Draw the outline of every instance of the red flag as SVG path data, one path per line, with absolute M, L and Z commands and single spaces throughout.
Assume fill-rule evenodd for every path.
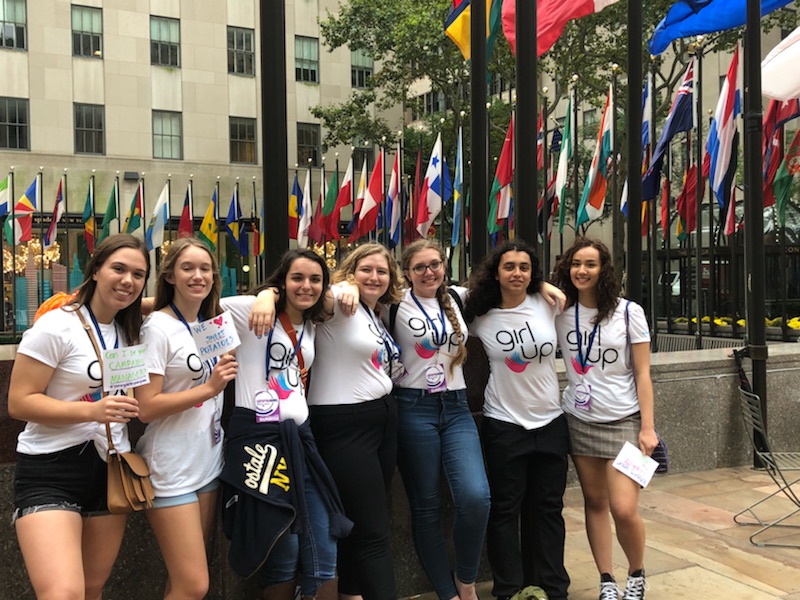
M 543 135 L 543 109 L 539 114 L 538 119 L 537 132 L 538 130 L 537 141 L 537 169 L 540 170 L 543 168 L 543 148 L 544 144 Z
M 317 206 L 310 225 L 308 235 L 309 239 L 318 244 L 323 244 L 325 237 L 325 225 L 323 215 L 323 206 L 327 191 L 327 183 L 325 179 L 324 168 L 321 172 L 321 181 L 320 192 Z
M 735 196 L 736 186 L 731 186 L 731 196 L 728 205 L 725 217 L 725 224 L 724 233 L 728 236 L 734 234 L 737 229 L 736 216 L 736 194 Z
M 191 210 L 191 187 L 187 187 L 184 203 L 178 228 L 178 238 L 191 237 L 193 234 L 193 226 Z
M 373 169 L 358 216 L 358 221 L 350 240 L 356 240 L 368 234 L 376 229 L 377 220 L 384 194 L 384 153 L 382 148 Z
M 669 230 L 669 179 L 665 178 L 663 181 L 663 185 L 661 209 L 661 224 L 662 230 L 666 235 Z
M 569 20 L 575 19 L 596 13 L 609 5 L 613 4 L 619 0 L 537 0 L 537 57 L 541 55 L 552 47 L 560 36 Z M 503 2 L 502 13 L 502 24 L 504 33 L 511 47 L 512 53 L 516 53 L 516 2 L 512 0 L 507 0 Z
M 340 218 L 340 210 L 351 203 L 352 199 L 353 160 L 351 156 L 346 173 L 337 197 L 335 206 L 330 216 L 328 235 L 332 240 L 340 240 L 339 228 Z
M 676 202 L 677 206 L 677 212 L 685 224 L 684 231 L 688 233 L 696 230 L 696 198 L 697 170 L 696 165 L 692 165 L 686 173 L 684 179 L 684 187 Z

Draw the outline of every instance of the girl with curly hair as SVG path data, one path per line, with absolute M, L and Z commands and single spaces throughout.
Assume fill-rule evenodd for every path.
M 567 416 L 571 439 L 571 455 L 579 477 L 584 498 L 587 534 L 595 562 L 601 576 L 600 600 L 618 600 L 618 588 L 613 577 L 610 513 L 615 522 L 618 540 L 630 564 L 623 600 L 636 600 L 645 598 L 645 577 L 643 565 L 645 538 L 644 524 L 638 510 L 639 485 L 612 467 L 612 462 L 627 440 L 646 454 L 651 455 L 658 442 L 654 427 L 653 390 L 650 377 L 649 328 L 642 308 L 637 304 L 621 298 L 609 251 L 601 241 L 577 238 L 558 262 L 554 271 L 555 282 L 564 289 L 568 300 L 568 307 L 556 320 L 559 342 L 566 365 L 568 384 L 563 393 L 562 406 Z
M 530 584 L 541 587 L 551 600 L 567 598 L 570 580 L 564 565 L 565 526 L 562 511 L 568 464 L 568 429 L 559 400 L 559 390 L 555 367 L 556 339 L 554 319 L 559 310 L 540 295 L 542 275 L 534 250 L 522 240 L 506 241 L 493 250 L 475 270 L 470 280 L 465 312 L 471 333 L 481 340 L 488 356 L 490 369 L 483 411 L 482 434 L 491 494 L 491 505 L 487 535 L 488 555 L 494 578 L 493 595 L 505 600 Z

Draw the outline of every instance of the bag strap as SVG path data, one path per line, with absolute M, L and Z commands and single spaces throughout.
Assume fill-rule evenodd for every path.
M 629 361 L 632 369 L 634 368 L 633 356 L 631 339 L 629 326 L 630 327 L 629 320 L 630 322 L 629 311 L 630 301 L 626 300 L 624 316 L 625 318 L 626 338 L 629 357 Z
M 463 310 L 464 308 L 462 300 L 458 293 L 453 289 L 448 286 L 447 292 L 455 302 L 463 316 Z
M 298 361 L 298 365 L 300 369 L 301 379 L 304 389 L 306 388 L 308 374 L 305 365 L 301 347 L 298 345 L 298 341 L 296 333 L 289 317 L 286 311 L 282 311 L 279 316 L 279 321 L 290 340 L 293 346 L 297 348 L 296 354 Z
M 97 356 L 99 365 L 101 370 L 101 382 L 102 378 L 103 364 L 100 349 L 91 326 L 88 324 L 79 307 L 72 312 L 77 314 L 91 342 Z M 110 427 L 106 421 L 105 426 L 108 443 L 108 449 L 109 453 L 117 453 L 113 443 Z M 67 310 L 62 307 L 62 310 Z

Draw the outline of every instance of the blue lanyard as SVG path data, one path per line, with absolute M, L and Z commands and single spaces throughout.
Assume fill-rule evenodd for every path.
M 169 306 L 172 309 L 174 313 L 183 324 L 186 328 L 190 335 L 192 334 L 191 329 L 187 321 L 174 303 L 175 302 L 170 302 Z M 209 369 L 209 377 L 211 372 L 218 361 L 218 357 L 214 357 L 213 359 L 204 361 Z M 204 320 L 202 316 L 198 314 L 198 319 L 200 322 Z
M 442 324 L 442 331 L 440 335 L 434 320 L 430 318 L 430 317 L 412 290 L 410 294 L 419 309 L 423 314 L 430 325 L 432 330 L 432 342 L 439 347 L 443 346 L 447 340 L 446 324 L 443 306 L 439 302 L 440 312 L 440 321 Z
M 84 305 L 88 312 L 100 342 L 102 348 L 106 351 L 106 344 L 101 330 L 98 322 L 89 304 L 88 303 Z M 117 332 L 116 322 L 112 321 L 114 326 L 115 334 L 115 338 L 114 349 L 118 348 L 119 341 L 118 330 Z
M 366 311 L 368 316 L 379 333 L 389 357 L 396 356 L 394 355 L 400 356 L 401 352 L 400 348 L 382 324 L 379 319 L 377 319 L 372 310 L 362 301 L 360 303 L 362 307 Z M 395 350 L 393 353 L 391 346 L 393 346 Z
M 589 337 L 585 356 L 582 351 L 582 337 L 579 324 L 579 313 L 578 309 L 579 305 L 576 301 L 575 308 L 575 327 L 576 335 L 578 335 L 577 346 L 578 361 L 582 367 L 586 367 L 588 362 L 590 353 L 598 328 L 599 323 L 595 323 L 592 331 Z
M 269 379 L 269 374 L 271 367 L 271 351 L 274 327 L 269 330 L 267 341 L 266 354 L 266 378 Z M 303 326 L 297 340 L 297 343 L 285 364 L 288 367 L 295 358 L 301 346 L 305 329 L 305 320 Z

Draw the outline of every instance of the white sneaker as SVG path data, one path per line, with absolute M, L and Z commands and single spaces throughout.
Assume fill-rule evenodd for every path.
M 629 575 L 627 579 L 625 591 L 624 590 L 623 600 L 644 600 L 646 590 L 650 588 L 646 583 L 644 570 L 642 569 L 639 576 Z

